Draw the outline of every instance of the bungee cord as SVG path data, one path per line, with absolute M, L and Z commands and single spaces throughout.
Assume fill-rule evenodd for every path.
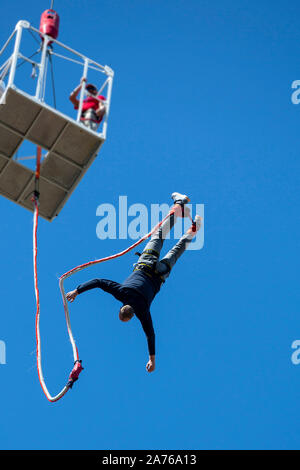
M 112 255 L 85 263 L 75 267 L 61 276 L 59 279 L 59 286 L 62 298 L 68 333 L 72 349 L 74 361 L 74 365 L 68 379 L 67 383 L 57 395 L 53 396 L 49 392 L 45 382 L 42 367 L 41 337 L 40 334 L 40 298 L 38 282 L 37 251 L 38 253 L 37 242 L 38 223 L 39 215 L 39 183 L 41 156 L 41 148 L 38 146 L 36 164 L 35 185 L 35 189 L 33 193 L 34 212 L 33 223 L 33 256 L 34 278 L 34 286 L 36 302 L 36 319 L 35 326 L 36 330 L 37 358 L 37 366 L 39 382 L 45 395 L 49 402 L 56 402 L 62 398 L 78 379 L 79 375 L 83 369 L 74 337 L 72 331 L 68 306 L 64 288 L 64 281 L 73 275 L 89 267 L 114 259 L 121 257 L 129 252 L 155 233 L 164 222 L 174 213 L 174 208 L 147 234 L 130 246 L 122 251 Z

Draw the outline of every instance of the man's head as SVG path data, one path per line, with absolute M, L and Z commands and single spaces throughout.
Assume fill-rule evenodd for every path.
M 92 84 L 87 84 L 86 86 L 86 90 L 93 95 L 97 95 L 97 88 Z
M 133 316 L 134 316 L 134 312 L 133 308 L 129 305 L 124 305 L 120 308 L 119 315 L 119 319 L 124 322 L 130 321 Z

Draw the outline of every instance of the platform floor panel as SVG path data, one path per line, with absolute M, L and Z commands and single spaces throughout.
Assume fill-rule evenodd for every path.
M 19 148 L 25 140 L 42 147 L 47 153 L 41 164 L 40 195 L 40 215 L 50 221 L 58 214 L 97 155 L 104 141 L 100 135 L 90 131 L 82 125 L 52 108 L 19 90 L 13 87 L 6 89 L 5 96 L 5 104 L 0 105 L 0 194 L 23 206 L 32 211 L 33 207 L 31 200 L 34 187 L 34 171 L 23 165 L 14 158 Z
M 2 126 L 0 121 L 0 153 L 5 155 L 7 158 L 11 158 L 15 153 L 18 147 L 19 147 L 23 140 L 22 136 L 17 135 L 10 130 Z M 1 104 L 0 109 L 1 111 L 3 104 L 2 106 Z
M 41 175 L 47 179 L 59 185 L 67 190 L 71 189 L 73 185 L 80 176 L 81 172 L 81 169 L 73 165 L 69 162 L 52 153 L 49 153 L 43 162 L 41 168 Z
M 8 88 L 6 93 L 5 104 L 0 106 L 0 121 L 24 136 L 34 121 L 41 109 L 40 104 L 31 99 L 27 99 L 25 95 L 20 93 L 16 90 L 12 88 Z
M 53 150 L 60 155 L 65 157 L 69 159 L 75 163 L 83 167 L 87 165 L 89 161 L 89 156 L 94 154 L 99 148 L 102 145 L 103 141 L 99 140 L 99 138 L 86 131 L 83 125 L 79 125 L 68 125 L 63 132 L 62 138 L 58 139 L 56 144 L 53 146 Z
M 42 109 L 38 117 L 28 133 L 27 139 L 33 142 L 39 143 L 41 145 L 45 148 L 50 149 L 56 141 L 58 137 L 68 123 L 61 117 L 47 109 Z
M 39 212 L 41 216 L 48 220 L 52 220 L 57 214 L 57 209 L 61 203 L 67 196 L 67 192 L 53 185 L 46 180 L 42 179 L 41 178 L 39 186 L 40 191 L 39 206 Z M 32 180 L 24 197 L 19 203 L 24 207 L 32 211 L 33 210 L 32 195 L 34 188 L 34 180 Z
M 25 167 L 11 160 L 8 165 L 5 166 L 0 175 L 0 192 L 5 195 L 16 202 L 20 196 L 32 177 L 32 171 Z

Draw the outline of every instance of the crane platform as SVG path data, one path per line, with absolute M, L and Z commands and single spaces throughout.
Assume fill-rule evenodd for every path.
M 58 214 L 95 158 L 104 140 L 100 135 L 90 130 L 79 123 L 13 86 L 7 89 L 1 99 L 4 104 L 0 104 L 0 194 L 29 210 L 33 211 L 33 205 L 31 200 L 34 189 L 34 172 L 14 159 L 17 151 L 24 141 L 27 140 L 45 149 L 47 153 L 41 164 L 40 187 L 40 215 L 51 222 Z

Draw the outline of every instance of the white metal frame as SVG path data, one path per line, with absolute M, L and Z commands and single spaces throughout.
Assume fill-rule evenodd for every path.
M 38 101 L 44 102 L 44 92 L 46 84 L 46 77 L 48 57 L 47 51 L 54 56 L 56 56 L 68 61 L 74 62 L 82 66 L 82 78 L 87 79 L 88 73 L 90 69 L 98 71 L 106 76 L 105 80 L 99 91 L 102 92 L 106 89 L 106 99 L 105 103 L 106 111 L 103 121 L 102 130 L 97 132 L 102 139 L 106 140 L 109 113 L 110 109 L 114 71 L 107 65 L 104 66 L 98 63 L 75 50 L 56 40 L 42 33 L 28 22 L 24 20 L 20 20 L 17 24 L 14 30 L 0 51 L 0 58 L 15 37 L 14 49 L 12 54 L 0 68 L 0 72 L 5 66 L 9 66 L 9 76 L 6 88 L 12 87 L 15 88 L 15 79 L 17 71 L 18 60 L 21 59 L 35 65 L 38 70 L 38 76 L 36 89 L 34 98 Z M 43 38 L 41 52 L 40 62 L 38 63 L 23 55 L 20 51 L 23 29 L 36 33 Z M 48 48 L 49 43 L 56 44 L 62 48 L 78 57 L 80 60 L 75 60 L 56 53 Z M 79 106 L 76 121 L 80 124 L 80 120 L 85 92 L 83 86 L 80 93 Z M 0 99 L 0 104 L 5 102 L 5 92 Z
M 42 147 L 47 153 L 42 162 L 40 180 L 41 191 L 40 204 L 40 215 L 51 222 L 56 217 L 96 157 L 106 138 L 114 72 L 110 67 L 101 65 L 58 41 L 42 33 L 28 22 L 23 20 L 18 22 L 14 30 L 0 51 L 0 62 L 2 58 L 4 63 L 0 64 L 0 81 L 0 96 L 0 133 L 4 136 L 0 142 L 0 194 L 27 209 L 33 210 L 33 206 L 28 198 L 34 181 L 34 172 L 14 159 L 16 153 L 25 140 Z M 82 77 L 87 79 L 90 70 L 100 72 L 103 82 L 98 91 L 106 96 L 106 113 L 97 131 L 88 128 L 81 121 L 82 107 L 86 91 L 81 87 L 77 117 L 74 119 L 45 102 L 45 91 L 47 84 L 47 64 L 52 55 L 67 61 L 74 62 L 82 67 Z M 37 72 L 37 82 L 33 92 L 29 93 L 16 85 L 19 79 L 19 67 L 24 61 L 32 65 Z M 21 53 L 23 30 L 27 30 L 41 41 L 41 46 L 33 55 L 27 57 Z M 71 57 L 67 57 L 53 50 L 52 44 L 66 50 Z M 40 135 L 39 127 L 44 121 L 47 123 Z M 31 58 L 38 53 L 39 57 L 36 61 Z M 14 47 L 10 56 L 9 45 Z M 19 113 L 14 111 L 20 104 Z

